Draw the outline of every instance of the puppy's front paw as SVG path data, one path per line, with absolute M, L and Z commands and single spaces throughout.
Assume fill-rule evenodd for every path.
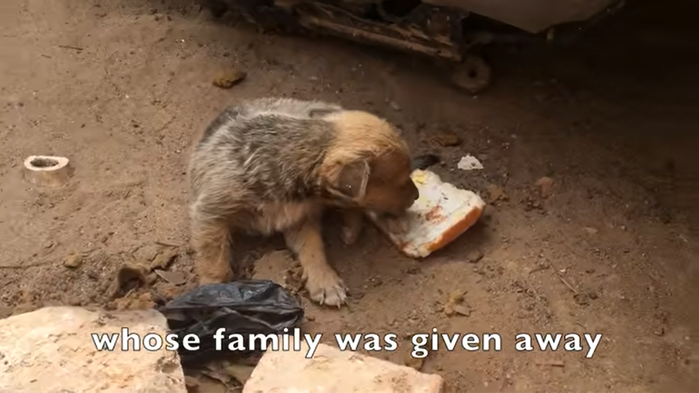
M 311 299 L 318 304 L 331 306 L 340 307 L 346 303 L 347 293 L 347 289 L 344 283 L 332 269 L 327 269 L 308 271 L 305 286 Z

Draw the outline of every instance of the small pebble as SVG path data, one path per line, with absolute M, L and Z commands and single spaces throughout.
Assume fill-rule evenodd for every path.
M 232 87 L 242 81 L 247 77 L 247 72 L 240 70 L 231 70 L 233 71 L 224 72 L 216 76 L 213 81 L 212 84 L 217 87 L 225 89 L 228 89 Z
M 408 355 L 406 355 L 404 360 L 404 364 L 407 366 L 419 371 L 423 368 L 424 364 L 425 358 L 413 358 L 412 356 Z
M 476 263 L 480 261 L 484 256 L 484 254 L 480 251 L 478 250 L 470 252 L 467 256 L 467 258 L 468 262 L 472 263 Z
M 461 138 L 458 135 L 451 131 L 441 131 L 443 132 L 438 132 L 431 136 L 432 140 L 440 145 L 445 147 L 456 146 L 460 145 L 462 142 Z
M 79 267 L 82 263 L 83 261 L 83 257 L 81 253 L 73 253 L 68 255 L 64 261 L 64 266 L 70 268 L 75 268 Z
M 539 188 L 540 194 L 542 198 L 546 198 L 550 196 L 552 191 L 554 180 L 549 177 L 542 177 L 537 180 L 535 184 Z

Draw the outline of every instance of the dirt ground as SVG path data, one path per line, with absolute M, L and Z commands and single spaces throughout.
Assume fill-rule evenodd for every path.
M 187 230 L 185 169 L 192 142 L 223 107 L 240 99 L 273 95 L 323 99 L 374 112 L 397 124 L 407 135 L 415 153 L 437 153 L 444 161 L 433 169 L 452 183 L 477 191 L 490 203 L 480 223 L 446 248 L 420 263 L 403 257 L 373 228 L 368 228 L 357 246 L 343 247 L 337 226 L 327 225 L 328 256 L 353 293 L 348 309 L 323 309 L 303 300 L 309 319 L 306 329 L 327 334 L 361 332 L 409 334 L 420 332 L 499 333 L 503 338 L 503 351 L 436 350 L 423 362 L 422 371 L 442 374 L 452 392 L 622 392 L 697 391 L 697 271 L 698 141 L 695 118 L 698 59 L 687 55 L 697 48 L 697 34 L 682 27 L 693 6 L 686 1 L 667 14 L 640 4 L 569 49 L 495 48 L 487 55 L 496 75 L 492 89 L 474 98 L 446 85 L 426 62 L 332 40 L 264 35 L 244 24 L 214 23 L 208 13 L 184 2 L 4 0 L 0 6 L 0 284 L 0 317 L 58 304 L 137 307 L 169 299 L 195 285 Z M 146 263 L 174 255 L 170 270 L 189 280 L 179 286 L 150 275 L 150 284 L 113 303 L 109 299 L 114 272 L 125 263 Z M 602 333 L 603 339 L 592 359 L 579 352 L 515 352 L 514 335 L 521 333 Z M 22 160 L 33 153 L 68 156 L 76 170 L 68 186 L 55 190 L 37 189 L 22 180 Z M 211 85 L 218 72 L 244 69 L 248 78 L 229 90 Z M 445 315 L 443 307 L 450 293 L 463 290 L 469 315 Z M 480 171 L 460 171 L 455 165 L 466 153 L 478 157 L 486 168 Z M 398 351 L 373 354 L 402 363 L 410 344 L 405 340 Z M 444 133 L 457 134 L 461 143 L 444 147 L 434 140 Z M 267 260 L 266 269 L 283 276 L 289 267 Z M 544 194 L 536 182 L 543 176 L 553 181 Z

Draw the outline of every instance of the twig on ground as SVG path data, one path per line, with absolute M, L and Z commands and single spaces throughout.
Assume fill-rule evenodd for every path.
M 30 263 L 20 263 L 12 265 L 0 265 L 0 269 L 20 269 L 30 267 L 40 266 L 44 265 L 49 264 L 53 261 L 48 260 L 44 260 L 46 261 L 42 261 Z
M 155 244 L 160 245 L 165 247 L 169 247 L 176 248 L 180 246 L 174 244 L 160 241 L 155 241 Z
M 84 48 L 68 45 L 58 45 L 58 47 L 65 49 L 70 49 L 78 51 L 83 51 L 84 49 Z
M 573 293 L 573 294 L 577 295 L 578 293 L 576 289 L 566 280 L 565 279 L 561 274 L 557 274 L 562 283 L 568 287 Z
M 536 365 L 542 366 L 561 367 L 565 367 L 565 364 L 561 361 L 554 361 L 550 362 L 537 362 Z

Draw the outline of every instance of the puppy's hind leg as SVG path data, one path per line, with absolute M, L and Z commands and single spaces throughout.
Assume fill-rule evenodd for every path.
M 230 256 L 230 249 L 232 240 L 229 228 L 225 221 L 195 222 L 192 225 L 191 241 L 196 255 L 195 267 L 199 277 L 199 281 L 200 285 L 215 283 L 224 283 L 233 280 L 233 273 L 231 269 L 229 260 Z
M 296 254 L 303 269 L 303 276 L 305 280 L 305 285 L 311 299 L 319 304 L 339 307 L 346 303 L 347 289 L 344 283 L 327 261 L 320 228 L 321 224 L 319 218 L 309 218 L 301 224 L 284 232 L 284 236 L 288 247 Z

